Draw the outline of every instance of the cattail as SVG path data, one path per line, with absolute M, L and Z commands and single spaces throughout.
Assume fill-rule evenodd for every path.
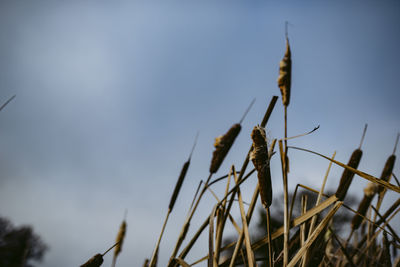
M 79 267 L 97 267 L 101 266 L 101 265 L 103 262 L 103 258 L 102 254 L 97 254 L 94 256 L 85 263 Z
M 338 200 L 343 201 L 346 195 L 351 183 L 354 176 L 354 173 L 350 171 L 347 169 L 345 169 L 341 177 L 339 186 L 335 194 L 338 199 Z M 358 166 L 362 156 L 362 150 L 358 149 L 356 149 L 352 154 L 350 159 L 347 165 L 355 169 L 357 169 Z
M 144 267 L 149 267 L 149 259 L 145 259 L 143 266 Z
M 364 196 L 362 200 L 359 205 L 357 212 L 353 218 L 351 225 L 352 230 L 357 230 L 366 214 L 367 210 L 370 205 L 375 194 L 377 193 L 378 189 L 378 185 L 374 183 L 370 182 L 364 189 Z
M 343 201 L 351 184 L 353 178 L 355 174 L 349 170 L 345 169 L 341 177 L 339 185 L 335 194 L 338 199 L 338 200 Z M 364 130 L 362 136 L 360 144 L 358 149 L 354 150 L 347 165 L 355 169 L 357 169 L 358 166 L 360 162 L 362 156 L 362 152 L 361 148 L 366 132 L 368 124 L 365 124 Z
M 386 162 L 380 178 L 381 179 L 384 181 L 388 182 L 392 174 L 396 158 L 395 153 L 397 146 L 399 138 L 399 134 L 398 133 L 396 140 L 395 146 L 394 147 L 393 154 L 389 156 Z M 383 192 L 384 188 L 383 186 L 379 186 L 379 193 Z
M 271 205 L 272 201 L 272 196 L 271 175 L 270 171 L 269 162 L 268 148 L 265 130 L 259 126 L 255 126 L 251 134 L 251 137 L 253 141 L 253 148 L 250 157 L 257 171 L 260 195 L 263 206 L 267 208 Z
M 277 81 L 281 92 L 283 105 L 286 107 L 289 105 L 290 100 L 291 78 L 291 64 L 292 66 L 291 57 L 291 52 L 288 38 L 286 35 L 286 50 L 285 54 L 283 58 L 280 62 L 279 71 L 279 76 Z
M 210 168 L 210 173 L 216 173 L 221 165 L 229 150 L 233 144 L 241 129 L 241 125 L 237 123 L 232 126 L 225 135 L 220 136 L 215 139 L 215 143 L 214 144 L 215 150 L 213 153 L 213 155 Z
M 240 123 L 241 124 L 247 114 L 254 103 L 256 99 L 253 99 L 253 100 L 248 107 L 242 117 L 240 121 L 232 126 L 225 135 L 222 135 L 216 138 L 215 137 L 215 142 L 214 144 L 215 150 L 212 157 L 210 168 L 210 173 L 212 174 L 217 172 L 219 168 L 230 149 L 239 133 L 240 133 L 241 127 Z
M 115 257 L 121 252 L 122 248 L 122 246 L 126 232 L 126 229 L 127 225 L 125 220 L 122 221 L 124 222 L 122 222 L 117 236 L 116 241 L 118 243 L 116 247 L 115 246 L 114 255 Z
M 116 240 L 116 245 L 114 250 L 113 265 L 114 266 L 115 266 L 116 260 L 117 257 L 122 250 L 122 246 L 126 232 L 127 225 L 125 220 L 125 218 L 121 224 Z
M 380 263 L 384 266 L 392 266 L 391 260 L 390 249 L 390 244 L 388 240 L 386 232 L 385 233 L 384 231 L 382 240 L 383 244 L 383 249 L 382 254 L 379 260 Z
M 181 172 L 178 179 L 176 184 L 172 195 L 170 201 L 168 208 L 171 212 L 172 211 L 181 187 L 183 183 L 185 177 L 190 164 L 190 161 L 186 161 L 188 162 L 185 162 L 181 170 Z
M 168 209 L 169 209 L 169 212 L 171 212 L 173 208 L 181 188 L 187 172 L 190 164 L 191 158 L 192 155 L 197 142 L 198 134 L 199 133 L 197 133 L 191 152 L 188 159 L 184 164 L 182 168 L 176 184 L 172 195 L 170 201 Z

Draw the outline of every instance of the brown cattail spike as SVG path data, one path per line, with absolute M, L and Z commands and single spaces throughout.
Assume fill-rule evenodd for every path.
M 232 126 L 225 135 L 220 136 L 215 139 L 215 143 L 214 144 L 215 150 L 213 153 L 213 155 L 210 168 L 210 173 L 216 173 L 221 165 L 229 150 L 233 144 L 241 129 L 241 125 L 237 123 Z
M 390 249 L 390 245 L 387 237 L 387 233 L 385 232 L 384 231 L 382 240 L 383 244 L 383 251 L 379 261 L 383 266 L 392 266 L 391 260 Z
M 283 105 L 286 107 L 289 105 L 290 100 L 291 78 L 291 64 L 292 66 L 291 57 L 291 52 L 288 38 L 286 35 L 286 50 L 285 54 L 283 58 L 280 62 L 279 69 L 279 74 L 277 82 L 281 92 Z
M 337 190 L 335 194 L 338 199 L 338 200 L 343 201 L 346 195 L 351 183 L 354 176 L 354 173 L 347 169 L 345 169 L 340 180 L 340 183 Z M 358 149 L 356 149 L 352 154 L 350 159 L 347 165 L 355 169 L 357 169 L 358 166 L 362 156 L 362 150 Z
M 271 176 L 269 164 L 268 146 L 267 141 L 266 134 L 264 128 L 259 126 L 255 126 L 251 134 L 251 137 L 253 141 L 253 147 L 250 157 L 257 171 L 261 201 L 264 207 L 267 208 L 271 205 L 272 201 L 272 195 Z
M 387 160 L 385 164 L 384 168 L 381 174 L 380 179 L 381 179 L 387 182 L 389 181 L 390 177 L 392 174 L 396 158 L 396 156 L 394 155 L 390 155 Z M 379 187 L 379 192 L 382 192 L 384 189 L 384 187 L 382 186 Z
M 97 267 L 101 266 L 101 265 L 103 262 L 103 256 L 101 254 L 97 254 L 94 256 L 85 263 L 79 267 Z
M 197 141 L 198 137 L 198 133 L 197 133 L 193 146 L 188 159 L 187 162 L 185 162 L 182 168 L 176 184 L 172 195 L 170 201 L 168 209 L 169 209 L 169 212 L 172 212 L 172 210 L 176 201 L 178 195 L 182 186 L 184 180 L 190 164 L 191 157 L 195 148 Z
M 143 266 L 144 267 L 149 267 L 149 259 L 145 259 Z
M 118 255 L 122 250 L 122 246 L 126 232 L 127 225 L 125 220 L 122 221 L 116 240 L 117 244 L 114 250 L 114 257 L 116 258 Z
M 343 173 L 337 190 L 335 194 L 337 196 L 338 200 L 343 201 L 346 195 L 351 183 L 354 176 L 354 173 L 350 171 L 346 168 Z M 363 143 L 367 129 L 368 124 L 365 124 L 365 125 L 361 139 L 361 141 L 358 149 L 354 150 L 347 165 L 355 169 L 357 169 L 358 166 L 362 156 L 362 152 L 361 147 Z
M 378 185 L 374 183 L 370 182 L 364 189 L 364 196 L 358 207 L 357 212 L 353 218 L 351 223 L 351 227 L 353 230 L 357 230 L 361 224 L 362 220 L 363 222 L 363 217 L 365 217 L 367 211 L 370 205 L 375 194 L 377 193 L 378 189 Z
M 185 177 L 190 164 L 190 161 L 186 161 L 188 162 L 185 162 L 181 170 L 181 172 L 178 179 L 176 184 L 172 195 L 170 201 L 168 208 L 170 212 L 171 212 L 173 208 L 180 190 L 181 188 Z
M 239 123 L 233 125 L 228 131 L 225 135 L 222 135 L 216 138 L 214 144 L 215 150 L 212 157 L 210 168 L 210 173 L 216 173 L 230 149 L 239 133 L 240 133 L 241 127 L 241 123 L 256 100 L 254 98 L 246 110 Z M 206 184 L 208 183 L 207 181 Z

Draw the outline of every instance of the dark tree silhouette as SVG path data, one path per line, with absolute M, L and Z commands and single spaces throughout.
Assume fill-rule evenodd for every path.
M 34 267 L 29 261 L 36 261 L 40 262 L 48 248 L 38 235 L 34 233 L 31 226 L 14 227 L 11 222 L 7 219 L 0 217 L 0 266 L 9 267 Z

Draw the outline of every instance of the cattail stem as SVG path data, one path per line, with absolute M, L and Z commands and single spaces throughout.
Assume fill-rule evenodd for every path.
M 351 229 L 351 231 L 346 241 L 344 246 L 347 247 L 348 243 L 350 242 L 351 238 L 354 233 L 355 229 Z
M 256 99 L 254 98 L 248 107 L 245 112 L 242 116 L 242 117 L 239 122 L 239 124 L 241 124 L 245 118 L 247 114 L 250 110 Z
M 363 143 L 366 133 L 368 125 L 369 124 L 365 124 L 361 140 L 360 143 L 359 148 L 360 150 Z
M 6 101 L 1 107 L 0 105 L 0 111 L 6 107 L 16 96 L 17 95 L 14 95 Z
M 169 208 L 168 211 L 162 227 L 162 229 L 157 241 L 156 246 L 153 252 L 149 265 L 149 267 L 153 267 L 155 263 L 156 257 L 158 253 L 159 246 L 164 232 L 166 225 L 168 221 L 169 216 L 171 212 L 171 211 Z
M 289 250 L 288 246 L 289 238 L 289 227 L 288 206 L 288 187 L 287 180 L 286 163 L 285 165 L 286 160 L 286 156 L 283 150 L 283 145 L 281 140 L 279 140 L 279 147 L 281 158 L 281 162 L 283 178 L 284 201 L 284 241 L 283 266 L 287 266 L 288 262 L 288 258 Z
M 396 151 L 400 136 L 400 133 L 398 133 L 395 144 L 394 149 L 392 154 L 394 155 Z
M 266 209 L 266 217 L 267 229 L 268 247 L 268 257 L 269 267 L 273 267 L 273 260 L 272 247 L 271 230 L 270 215 L 270 211 L 269 207 L 267 208 Z
M 105 256 L 109 251 L 119 244 L 119 242 L 116 242 L 115 244 L 108 249 L 102 254 L 101 255 L 101 256 Z
M 176 243 L 172 254 L 169 261 L 168 266 L 172 263 L 173 260 L 176 256 L 180 247 L 182 244 L 185 238 L 190 225 L 190 222 L 197 208 L 202 197 L 206 191 L 207 189 L 208 184 L 213 174 L 214 173 L 210 173 L 209 176 L 206 181 L 201 192 L 200 193 L 198 198 L 193 208 L 190 212 L 190 213 L 186 219 L 184 224 L 181 230 L 181 232 Z

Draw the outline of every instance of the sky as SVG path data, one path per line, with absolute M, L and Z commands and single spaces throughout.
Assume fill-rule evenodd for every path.
M 50 247 L 41 266 L 78 266 L 96 253 L 105 251 L 114 241 L 126 208 L 128 228 L 123 250 L 118 260 L 118 266 L 140 266 L 146 257 L 150 257 L 167 210 L 167 205 L 181 167 L 188 157 L 196 132 L 200 133 L 189 171 L 161 244 L 159 261 L 161 266 L 167 262 L 200 179 L 207 179 L 214 138 L 226 132 L 232 124 L 238 122 L 253 98 L 257 99 L 243 123 L 242 131 L 216 176 L 225 175 L 232 164 L 240 168 L 251 143 L 250 134 L 252 128 L 260 122 L 272 96 L 280 94 L 277 84 L 278 68 L 285 49 L 285 21 L 289 21 L 289 35 L 293 60 L 291 101 L 288 110 L 288 135 L 293 136 L 321 126 L 314 134 L 289 141 L 290 145 L 311 149 L 328 156 L 337 151 L 336 160 L 347 162 L 353 150 L 358 147 L 364 124 L 369 123 L 363 148 L 364 154 L 358 169 L 378 177 L 387 158 L 392 152 L 400 124 L 400 113 L 398 84 L 400 55 L 399 50 L 400 3 L 396 1 L 224 1 L 20 1 L 2 0 L 0 4 L 0 104 L 15 94 L 15 98 L 0 114 L 0 215 L 8 218 L 16 225 L 32 225 L 34 229 Z M 299 151 L 289 151 L 291 170 L 289 177 L 290 191 L 299 182 L 319 189 L 328 164 L 327 160 Z M 266 127 L 269 138 L 283 138 L 283 108 L 280 98 Z M 215 202 L 211 194 L 206 194 L 189 232 L 189 237 L 210 212 Z M 277 157 L 272 160 L 273 190 L 276 198 L 283 191 L 279 162 Z M 207 253 L 207 238 L 205 234 L 187 258 L 190 263 Z M 326 187 L 335 189 L 342 171 L 341 167 L 333 166 Z M 356 176 L 349 191 L 359 198 L 367 181 Z M 256 179 L 254 175 L 243 187 L 243 200 L 250 202 Z M 383 209 L 399 196 L 389 191 Z M 219 185 L 214 190 L 222 195 L 224 185 Z M 111 263 L 111 254 L 105 257 L 105 267 Z M 396 162 L 394 173 L 400 177 L 399 166 Z M 393 223 L 400 226 L 398 214 Z

